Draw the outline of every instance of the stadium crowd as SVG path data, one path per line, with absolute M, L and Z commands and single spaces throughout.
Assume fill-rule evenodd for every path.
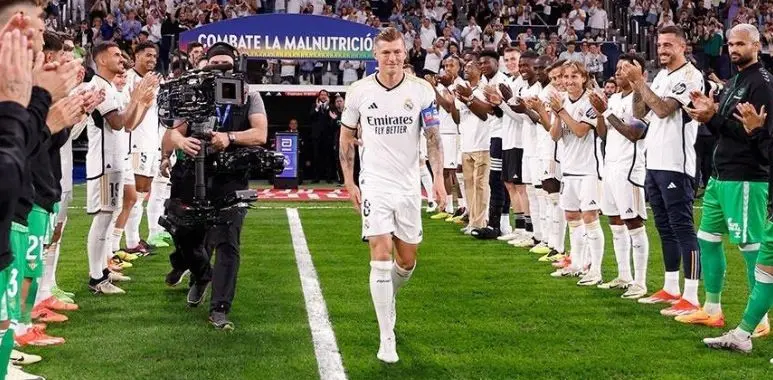
M 433 162 L 431 143 L 418 165 L 427 195 L 450 194 L 444 199 L 430 199 L 431 218 L 460 224 L 462 233 L 529 249 L 557 267 L 552 277 L 579 277 L 578 285 L 623 290 L 622 298 L 667 305 L 660 313 L 684 323 L 724 327 L 721 299 L 725 269 L 722 239 L 724 235 L 743 252 L 749 276 L 750 300 L 741 326 L 718 338 L 706 338 L 707 346 L 750 352 L 753 338 L 770 334 L 767 312 L 773 300 L 773 228 L 763 210 L 768 210 L 768 163 L 771 126 L 765 111 L 772 108 L 770 75 L 756 59 L 768 57 L 771 32 L 768 7 L 743 7 L 736 0 L 723 8 L 684 0 L 680 6 L 633 2 L 630 13 L 657 30 L 658 60 L 663 69 L 648 79 L 646 62 L 637 54 L 626 54 L 611 63 L 596 45 L 609 33 L 609 19 L 598 2 L 547 2 L 438 4 L 338 1 L 334 3 L 289 1 L 283 4 L 131 2 L 96 2 L 76 29 L 57 15 L 65 9 L 51 2 L 41 8 L 32 1 L 19 0 L 0 6 L 0 77 L 11 78 L 0 85 L 0 115 L 7 127 L 0 131 L 0 159 L 7 177 L 0 186 L 2 293 L 0 360 L 9 361 L 0 371 L 8 379 L 39 379 L 17 368 L 42 359 L 14 350 L 14 346 L 63 344 L 64 338 L 47 335 L 44 324 L 67 320 L 61 312 L 77 310 L 74 295 L 56 287 L 56 268 L 72 190 L 72 140 L 85 130 L 89 138 L 87 206 L 93 217 L 88 243 L 90 288 L 95 294 L 124 294 L 115 283 L 132 280 L 122 272 L 155 247 L 170 246 L 169 236 L 157 223 L 169 194 L 169 182 L 158 165 L 171 158 L 160 153 L 161 140 L 154 108 L 160 77 L 154 70 L 176 73 L 205 64 L 211 53 L 193 43 L 186 52 L 175 52 L 163 37 L 210 22 L 266 11 L 336 15 L 404 34 L 405 72 L 428 81 L 439 110 L 439 133 L 445 149 L 442 161 Z M 353 62 L 279 62 L 266 62 L 265 72 L 271 83 L 313 83 L 361 85 L 368 82 Z M 695 146 L 701 123 L 717 141 L 717 153 L 705 191 L 704 214 L 696 236 L 691 207 L 699 168 Z M 666 273 L 663 288 L 650 294 L 646 285 L 649 244 L 644 225 L 647 215 L 645 195 L 651 205 L 661 241 Z M 601 267 L 605 243 L 599 214 L 608 215 L 618 273 L 612 281 L 603 281 Z M 545 35 L 527 28 L 512 40 L 505 27 L 534 24 L 543 19 L 563 30 Z M 735 72 L 728 82 L 720 78 L 721 53 L 726 40 Z M 395 270 L 405 283 L 414 268 L 375 267 L 383 273 Z M 146 240 L 140 238 L 139 224 L 146 207 L 150 230 Z M 706 289 L 705 303 L 701 305 L 697 292 L 702 271 Z M 225 316 L 213 314 L 211 322 L 220 329 L 227 325 Z M 377 109 L 350 96 L 345 105 Z M 346 124 L 352 118 L 338 105 L 336 118 Z M 379 314 L 382 332 L 395 322 Z M 706 60 L 689 63 L 700 47 Z M 171 287 L 183 281 L 181 275 L 166 279 Z M 376 313 L 391 312 L 387 302 Z M 604 65 L 615 75 L 604 78 Z M 424 159 L 434 166 L 434 179 Z M 357 185 L 347 180 L 351 194 Z

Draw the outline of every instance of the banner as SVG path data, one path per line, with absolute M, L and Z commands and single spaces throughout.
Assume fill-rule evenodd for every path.
M 298 137 L 297 133 L 287 132 L 278 132 L 275 137 L 276 145 L 276 151 L 284 155 L 284 160 L 285 166 L 283 172 L 277 175 L 276 178 L 297 178 L 298 151 L 297 149 Z
M 187 51 L 188 43 L 199 42 L 206 48 L 218 42 L 226 42 L 252 58 L 271 59 L 353 60 L 373 60 L 373 40 L 378 33 L 378 29 L 359 23 L 329 17 L 295 14 L 265 14 L 226 20 L 206 25 L 180 34 L 180 49 Z

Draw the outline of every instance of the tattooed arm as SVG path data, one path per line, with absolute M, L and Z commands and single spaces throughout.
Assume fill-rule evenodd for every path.
M 634 91 L 633 96 L 633 111 L 634 117 L 641 119 L 645 117 L 649 110 L 646 104 L 643 100 L 642 95 L 638 91 Z
M 610 114 L 610 115 L 606 117 L 607 124 L 616 130 L 625 137 L 632 142 L 635 142 L 641 139 L 645 134 L 646 129 L 635 128 L 627 124 L 622 121 L 616 116 L 614 114 Z M 600 117 L 599 120 L 604 119 Z
M 642 108 L 641 103 L 644 103 L 646 107 L 653 111 L 659 118 L 666 118 L 680 108 L 680 103 L 675 99 L 668 97 L 662 98 L 654 93 L 649 87 L 646 82 L 642 80 L 632 84 L 635 90 L 634 99 L 634 116 L 638 118 L 643 118 L 647 113 L 641 114 Z M 641 101 L 637 101 L 639 96 Z
M 443 172 L 444 166 L 444 158 L 441 135 L 437 126 L 423 129 L 427 142 L 427 154 L 433 174 L 433 188 L 438 205 L 438 210 L 443 210 L 446 202 L 446 195 Z
M 341 124 L 342 128 L 340 132 L 339 143 L 339 158 L 342 170 L 345 185 L 349 194 L 355 210 L 360 211 L 361 198 L 358 186 L 354 181 L 355 146 L 358 144 L 357 129 Z

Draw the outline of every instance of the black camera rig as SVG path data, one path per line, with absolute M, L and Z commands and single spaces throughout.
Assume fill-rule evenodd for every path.
M 201 147 L 197 155 L 191 159 L 175 164 L 192 166 L 195 182 L 194 196 L 192 200 L 185 201 L 173 198 L 167 200 L 165 204 L 166 212 L 158 222 L 171 233 L 180 227 L 210 226 L 229 223 L 233 214 L 249 207 L 249 204 L 257 200 L 257 190 L 241 190 L 215 200 L 209 199 L 207 195 L 208 177 L 221 174 L 242 175 L 247 179 L 250 172 L 266 172 L 276 174 L 281 173 L 284 168 L 284 158 L 282 154 L 257 147 L 241 147 L 221 152 L 214 151 L 211 142 L 212 133 L 217 128 L 217 107 L 224 105 L 244 106 L 246 99 L 245 89 L 247 85 L 241 73 L 226 73 L 221 70 L 206 68 L 184 74 L 161 85 L 158 97 L 159 117 L 164 125 L 171 126 L 176 121 L 183 120 L 187 122 L 190 136 L 201 141 Z

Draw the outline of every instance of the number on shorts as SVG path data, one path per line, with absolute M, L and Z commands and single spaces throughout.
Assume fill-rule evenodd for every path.
M 368 200 L 364 200 L 363 202 L 363 206 L 362 210 L 363 216 L 367 217 L 369 216 L 371 211 L 370 208 L 370 203 Z
M 10 298 L 16 297 L 16 296 L 18 292 L 18 282 L 17 280 L 19 272 L 17 268 L 13 268 L 11 271 L 11 277 L 8 285 L 7 296 Z
M 115 199 L 118 198 L 119 194 L 119 189 L 120 183 L 109 183 L 110 197 L 111 199 Z
M 144 164 L 146 163 L 148 158 L 146 154 L 147 153 L 140 153 L 140 161 Z
M 28 239 L 29 243 L 26 256 L 26 261 L 33 261 L 36 259 L 39 249 L 42 248 L 43 239 L 44 238 L 30 235 Z

